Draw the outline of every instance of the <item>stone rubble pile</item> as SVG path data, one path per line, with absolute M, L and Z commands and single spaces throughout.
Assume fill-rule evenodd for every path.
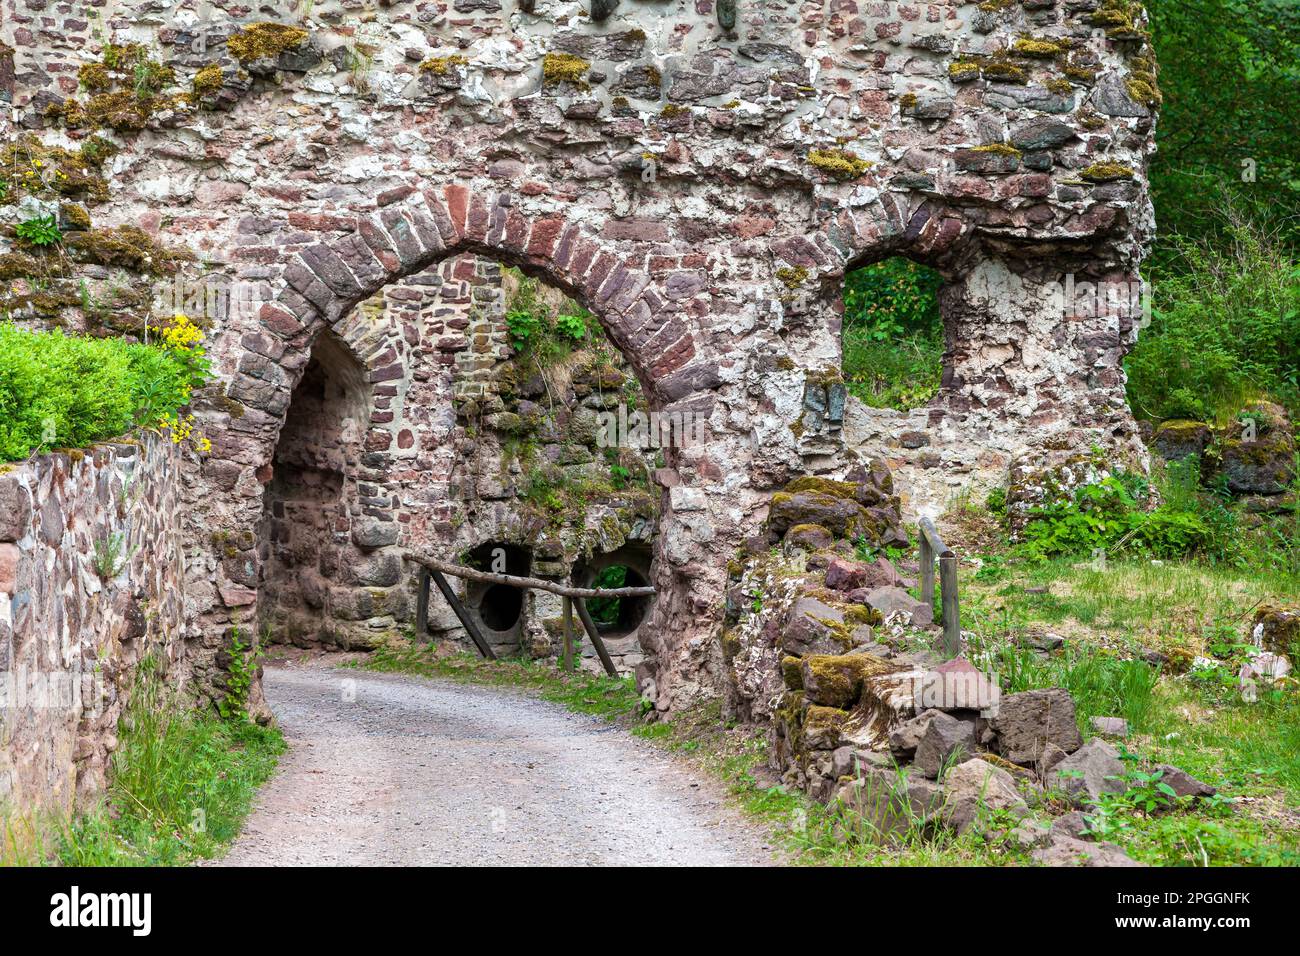
M 1059 686 L 1006 694 L 966 658 L 942 662 L 931 649 L 937 632 L 932 611 L 907 592 L 916 583 L 886 558 L 867 554 L 903 536 L 889 512 L 892 488 L 886 471 L 868 491 L 862 485 L 877 470 L 860 468 L 847 481 L 799 478 L 775 499 L 764 551 L 734 571 L 727 604 L 733 621 L 725 645 L 734 680 L 733 703 L 738 713 L 770 721 L 770 766 L 783 784 L 801 789 L 819 801 L 841 805 L 872 839 L 890 840 L 911 832 L 930 837 L 946 830 L 1008 840 L 1031 851 L 1034 861 L 1050 865 L 1135 865 L 1119 847 L 1091 840 L 1084 816 L 1098 801 L 1129 789 L 1128 769 L 1111 739 L 1128 735 L 1127 721 L 1112 716 L 1093 719 L 1094 738 L 1084 741 L 1071 693 Z M 1157 767 L 1178 796 L 1207 797 L 1215 791 L 1175 767 Z M 1063 805 L 1075 808 L 1048 827 L 1033 817 Z M 1060 646 L 1060 639 L 1048 634 L 1034 648 L 1045 655 Z M 864 522 L 864 502 L 878 492 L 872 524 Z

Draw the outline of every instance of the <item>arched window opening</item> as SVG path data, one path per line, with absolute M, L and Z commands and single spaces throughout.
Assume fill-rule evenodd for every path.
M 843 374 L 849 392 L 870 407 L 905 410 L 925 405 L 939 392 L 943 371 L 945 350 L 944 329 L 937 298 L 943 277 L 932 269 L 897 256 L 851 271 L 844 282 L 844 313 L 842 330 Z

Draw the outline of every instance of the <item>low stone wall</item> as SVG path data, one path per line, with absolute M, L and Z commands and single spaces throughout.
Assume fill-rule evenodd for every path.
M 117 745 L 117 723 L 141 660 L 151 656 L 172 684 L 184 679 L 181 644 L 183 557 L 178 518 L 179 453 L 167 439 L 147 435 L 140 443 L 105 444 L 83 451 L 58 452 L 0 468 L 0 807 L 61 810 L 88 803 L 105 786 L 107 766 Z

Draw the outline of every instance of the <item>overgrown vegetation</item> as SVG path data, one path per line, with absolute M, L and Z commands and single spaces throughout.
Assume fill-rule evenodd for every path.
M 615 346 L 607 339 L 596 317 L 574 300 L 510 267 L 505 272 L 506 326 L 515 358 L 504 370 L 503 390 L 507 395 L 524 389 L 554 411 L 571 387 L 617 397 L 632 413 L 642 401 L 639 381 L 620 369 Z M 496 429 L 515 432 L 505 441 L 506 458 L 517 461 L 525 476 L 521 498 L 554 523 L 581 519 L 588 501 L 617 492 L 639 492 L 645 495 L 647 506 L 653 510 L 653 498 L 647 493 L 648 473 L 636 453 L 613 447 L 604 449 L 608 474 L 578 473 L 539 458 L 535 433 L 542 424 L 538 413 L 497 420 Z
M 1255 216 L 1264 220 L 1263 232 L 1277 232 L 1293 254 L 1300 239 L 1300 142 L 1293 134 L 1296 99 L 1300 92 L 1300 9 L 1290 0 L 1146 0 L 1163 97 L 1157 134 L 1159 149 L 1152 159 L 1150 175 L 1159 228 L 1151 278 L 1157 286 L 1165 277 L 1186 270 L 1176 262 L 1180 249 L 1174 237 L 1198 237 L 1223 250 L 1232 248 L 1231 223 L 1216 213 L 1228 203 L 1247 204 Z
M 844 283 L 843 356 L 843 375 L 850 392 L 871 407 L 909 409 L 927 403 L 937 392 L 940 384 L 944 343 L 943 329 L 936 296 L 942 280 L 937 272 L 904 259 L 894 258 L 850 272 Z
M 60 447 L 76 448 L 121 435 L 133 427 L 173 425 L 173 438 L 179 434 L 180 411 L 188 405 L 193 391 L 207 380 L 210 366 L 200 343 L 202 332 L 180 315 L 167 326 L 159 345 L 146 345 L 117 338 L 98 338 L 28 330 L 9 323 L 0 323 L 0 460 L 24 459 L 33 452 Z
M 1180 461 L 1154 464 L 1155 486 L 1144 476 L 1121 471 L 1076 489 L 1071 495 L 1028 509 L 1014 552 L 1017 556 L 1039 561 L 1060 556 L 1089 557 L 1099 562 L 1122 556 L 1162 558 L 1237 569 L 1294 580 L 1300 587 L 1300 461 L 1296 465 L 1292 488 L 1273 516 L 1256 516 L 1235 503 L 1219 481 L 1207 489 L 1202 482 L 1200 461 L 1193 455 Z
M 1300 410 L 1300 265 L 1278 226 L 1268 227 L 1239 202 L 1214 211 L 1214 233 L 1196 238 L 1173 235 L 1164 243 L 1165 263 L 1154 272 L 1152 323 L 1141 334 L 1127 361 L 1129 402 L 1137 416 L 1158 421 L 1175 418 L 1214 422 L 1230 419 L 1252 399 L 1272 397 L 1296 412 Z
M 279 731 L 244 721 L 232 721 L 194 710 L 173 699 L 163 682 L 156 660 L 148 657 L 141 664 L 132 696 L 119 724 L 119 746 L 112 759 L 109 790 L 102 806 L 72 821 L 7 819 L 0 843 L 7 863 L 52 863 L 71 866 L 179 865 L 218 855 L 238 833 L 259 786 L 269 778 L 285 745 Z

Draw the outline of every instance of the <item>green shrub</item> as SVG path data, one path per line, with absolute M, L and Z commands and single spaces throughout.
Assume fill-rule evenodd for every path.
M 508 270 L 514 280 L 512 293 L 507 304 L 506 323 L 511 345 L 525 361 L 540 370 L 549 368 L 561 362 L 576 350 L 603 344 L 603 336 L 592 333 L 600 327 L 592 315 L 575 301 L 567 298 L 558 303 L 548 302 L 538 281 L 515 270 Z
M 101 339 L 22 329 L 10 323 L 0 323 L 0 461 L 26 458 L 32 451 L 57 447 L 80 447 L 120 435 L 137 425 L 156 426 L 188 403 L 191 391 L 208 376 L 201 349 L 178 350 L 172 348 L 134 344 L 115 338 Z
M 1100 550 L 1110 553 L 1137 553 L 1159 558 L 1176 558 L 1213 553 L 1216 540 L 1215 530 L 1198 509 L 1204 504 L 1200 498 L 1191 501 L 1181 497 L 1176 504 L 1166 503 L 1148 512 L 1138 505 L 1147 495 L 1145 478 L 1118 474 L 1098 483 L 1081 486 L 1071 500 L 1031 509 L 1018 548 L 1021 555 L 1038 559 L 1067 555 L 1088 555 Z

